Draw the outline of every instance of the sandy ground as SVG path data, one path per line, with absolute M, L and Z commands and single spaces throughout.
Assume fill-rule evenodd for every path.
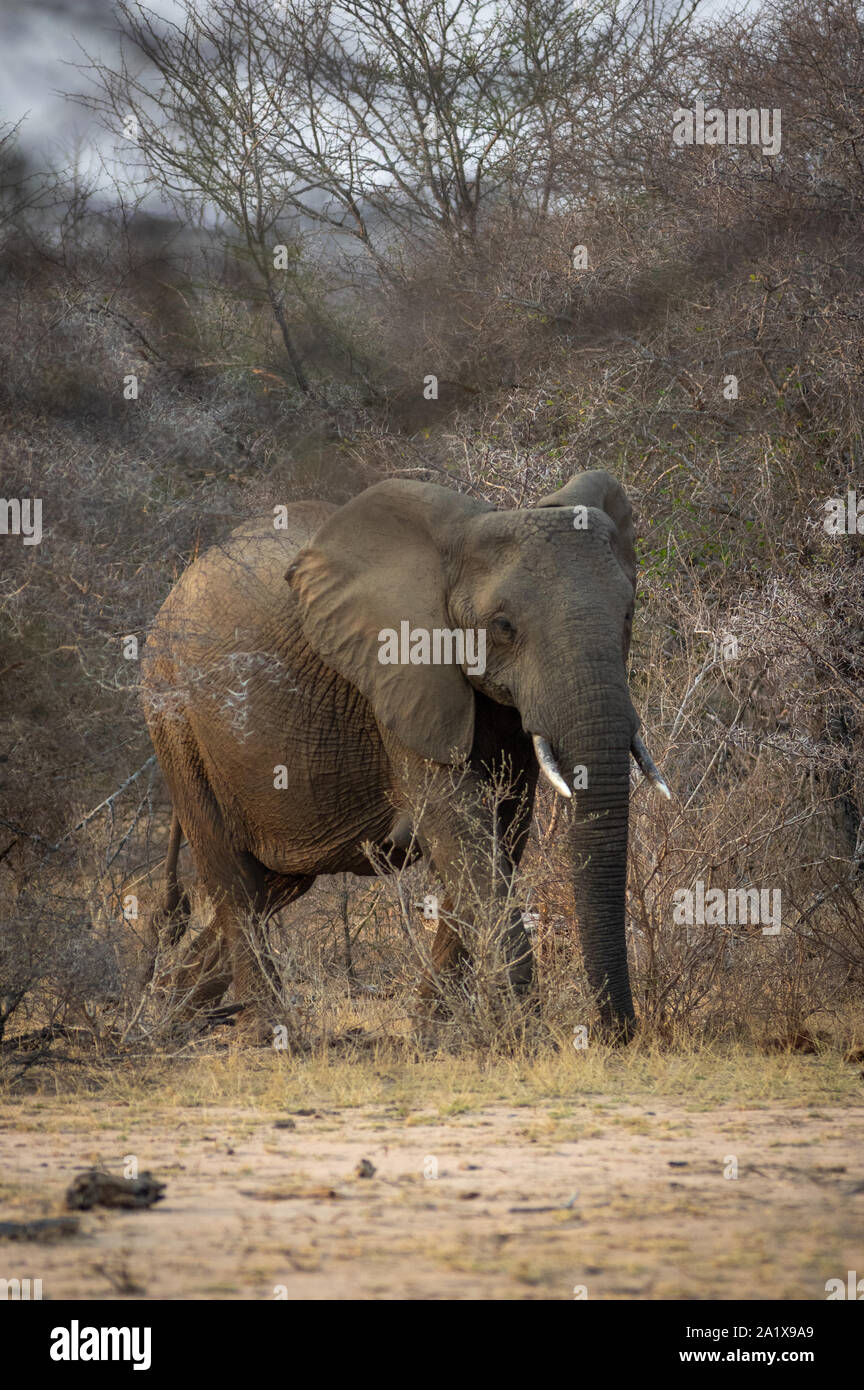
M 44 1298 L 255 1299 L 573 1299 L 580 1286 L 590 1299 L 825 1299 L 825 1280 L 864 1268 L 864 1108 L 687 1110 L 662 1103 L 631 1105 L 596 1096 L 583 1105 L 495 1106 L 445 1118 L 378 1106 L 264 1116 L 259 1111 L 193 1106 L 149 1114 L 132 1102 L 48 1102 L 34 1115 L 0 1123 L 3 1219 L 60 1214 L 64 1190 L 76 1172 L 97 1163 L 120 1175 L 126 1154 L 168 1184 L 159 1207 L 143 1212 L 99 1211 L 82 1214 L 80 1234 L 51 1246 L 2 1242 L 0 1277 L 42 1277 Z M 363 1158 L 376 1167 L 371 1178 L 354 1175 Z

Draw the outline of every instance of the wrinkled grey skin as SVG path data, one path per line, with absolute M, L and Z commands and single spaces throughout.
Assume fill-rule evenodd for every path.
M 587 768 L 587 788 L 574 792 L 571 840 L 576 905 L 586 968 L 607 1031 L 626 1039 L 634 1020 L 625 942 L 625 887 L 631 740 L 638 727 L 626 675 L 636 578 L 632 518 L 625 492 L 608 473 L 583 473 L 531 509 L 501 510 L 439 486 L 394 480 L 375 485 L 339 509 L 324 503 L 295 504 L 285 531 L 266 519 L 244 525 L 187 569 L 155 620 L 145 651 L 144 699 L 147 721 L 175 810 L 165 911 L 180 914 L 175 868 L 181 827 L 217 912 L 179 981 L 194 1006 L 216 1002 L 232 982 L 239 1000 L 260 1002 L 267 958 L 263 936 L 257 956 L 240 924 L 251 908 L 262 920 L 306 891 L 319 873 L 374 871 L 361 846 L 368 841 L 400 863 L 413 834 L 443 880 L 455 920 L 470 917 L 463 874 L 489 894 L 504 894 L 524 848 L 538 773 L 530 735 L 546 738 L 568 784 L 578 764 Z M 486 672 L 469 678 L 457 665 L 381 665 L 379 632 L 407 620 L 413 628 L 486 629 Z M 523 991 L 533 979 L 530 947 L 519 912 L 513 912 L 505 944 L 512 984 Z M 444 912 L 432 951 L 438 971 L 458 970 L 464 951 Z M 482 796 L 493 770 L 506 762 L 515 794 L 498 811 L 497 828 Z M 490 867 L 488 840 L 508 827 L 514 844 L 497 881 Z M 274 768 L 287 767 L 288 789 L 274 787 Z M 267 1010 L 258 1004 L 247 1015 L 263 1027 Z M 585 529 L 574 528 L 575 507 L 584 508 Z M 462 781 L 451 774 L 459 759 L 468 761 Z

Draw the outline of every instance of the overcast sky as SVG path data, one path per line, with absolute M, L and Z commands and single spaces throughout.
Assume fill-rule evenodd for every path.
M 86 131 L 88 114 L 64 101 L 57 93 L 81 86 L 81 76 L 63 63 L 79 60 L 76 40 L 93 54 L 113 55 L 116 51 L 111 0 L 0 0 L 0 112 L 5 122 L 28 115 L 27 130 L 34 145 L 70 131 L 70 126 Z M 147 0 L 147 7 L 160 15 L 176 15 L 184 8 L 179 0 Z M 725 8 L 722 0 L 704 0 L 703 15 Z
M 117 49 L 111 0 L 0 0 L 0 120 L 7 122 L 27 117 L 23 133 L 25 143 L 41 148 L 76 131 L 85 135 L 93 119 L 82 109 L 63 99 L 59 92 L 84 89 L 83 76 L 65 64 L 83 60 L 75 41 L 94 55 L 113 56 Z M 176 0 L 148 0 L 148 8 L 166 16 L 179 9 Z

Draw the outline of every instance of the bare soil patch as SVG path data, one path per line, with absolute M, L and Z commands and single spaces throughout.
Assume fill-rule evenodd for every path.
M 103 1299 L 571 1299 L 580 1285 L 591 1299 L 825 1299 L 825 1280 L 864 1266 L 864 1107 L 686 1108 L 661 1099 L 635 1104 L 596 1094 L 575 1103 L 490 1104 L 450 1116 L 384 1105 L 297 1107 L 274 1116 L 251 1108 L 181 1105 L 168 1110 L 125 1100 L 50 1099 L 0 1128 L 3 1218 L 30 1219 L 60 1213 L 63 1194 L 78 1170 L 96 1164 L 120 1174 L 128 1154 L 168 1185 L 164 1202 L 149 1212 L 103 1211 L 82 1212 L 80 1236 L 53 1244 L 0 1244 L 1 1274 L 42 1277 L 44 1298 Z M 364 1158 L 376 1168 L 371 1178 L 355 1175 Z

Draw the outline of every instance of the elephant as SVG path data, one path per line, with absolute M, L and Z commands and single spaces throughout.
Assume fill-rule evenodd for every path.
M 264 928 L 270 916 L 305 893 L 319 874 L 379 872 L 383 855 L 396 867 L 422 852 L 447 891 L 431 953 L 435 973 L 459 977 L 467 965 L 468 882 L 493 902 L 506 901 L 529 831 L 538 773 L 572 803 L 568 831 L 576 910 L 585 967 L 604 1034 L 626 1041 L 636 1026 L 627 961 L 625 906 L 631 755 L 664 795 L 669 793 L 640 736 L 626 676 L 637 578 L 633 516 L 624 488 L 606 470 L 585 471 L 531 506 L 507 510 L 443 485 L 396 478 L 375 483 L 343 505 L 302 500 L 238 527 L 185 570 L 155 619 L 143 650 L 142 692 L 145 717 L 174 808 L 161 921 L 181 936 L 188 902 L 177 881 L 177 857 L 184 834 L 215 913 L 180 972 L 190 1009 L 216 1005 L 230 986 L 259 1037 L 269 1030 L 266 999 L 275 979 Z M 522 994 L 532 988 L 535 967 L 523 912 L 508 907 L 500 940 L 510 987 Z M 488 793 L 503 767 L 509 780 L 503 798 Z M 490 840 L 508 847 L 490 868 Z M 572 786 L 563 770 L 581 769 Z

